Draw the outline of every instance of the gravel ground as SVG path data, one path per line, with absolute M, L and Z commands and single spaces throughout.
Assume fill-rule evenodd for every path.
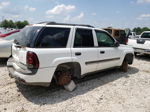
M 80 111 L 89 112 L 150 112 L 150 56 L 138 56 L 134 61 L 133 65 L 130 66 L 128 72 L 124 73 L 116 69 L 111 70 L 91 75 L 84 78 L 77 83 L 77 88 L 73 92 L 69 92 L 60 87 L 52 86 L 48 88 L 40 87 L 36 87 L 26 86 L 16 83 L 14 79 L 9 78 L 8 73 L 6 67 L 6 60 L 1 60 L 0 69 L 0 112 L 47 112 L 45 111 L 54 112 L 82 112 Z

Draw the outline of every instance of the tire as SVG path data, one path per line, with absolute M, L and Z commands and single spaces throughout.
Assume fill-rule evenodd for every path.
M 121 64 L 121 69 L 123 72 L 127 72 L 128 70 L 128 62 L 127 61 L 123 61 L 122 66 Z
M 61 69 L 63 70 L 57 72 L 56 75 L 56 81 L 58 85 L 63 86 L 69 84 L 71 81 L 71 73 L 68 71 L 70 70 L 68 70 L 64 68 L 65 69 Z
M 134 52 L 134 54 L 136 57 L 138 53 L 136 52 Z

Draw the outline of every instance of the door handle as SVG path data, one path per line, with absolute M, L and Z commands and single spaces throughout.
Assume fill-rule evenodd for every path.
M 104 51 L 100 51 L 100 54 L 104 54 L 106 52 Z
M 81 52 L 76 52 L 75 55 L 77 56 L 81 55 Z

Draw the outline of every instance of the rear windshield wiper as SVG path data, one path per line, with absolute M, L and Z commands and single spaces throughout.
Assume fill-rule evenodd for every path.
M 18 43 L 20 42 L 18 42 L 15 38 L 14 43 L 16 44 L 15 47 L 19 48 L 24 47 Z
M 16 44 L 15 47 L 20 48 L 22 48 L 22 46 L 18 44 Z
M 19 43 L 15 38 L 14 42 L 15 44 L 19 44 Z

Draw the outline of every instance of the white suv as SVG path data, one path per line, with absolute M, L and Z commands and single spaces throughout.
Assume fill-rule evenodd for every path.
M 87 74 L 97 71 L 108 69 L 114 67 L 120 67 L 125 73 L 127 70 L 128 64 L 132 64 L 134 56 L 134 52 L 132 48 L 126 45 L 119 45 L 117 41 L 109 35 L 106 31 L 95 28 L 89 25 L 71 24 L 66 24 L 51 22 L 44 22 L 46 23 L 41 23 L 28 26 L 21 30 L 20 34 L 14 42 L 12 46 L 12 57 L 8 60 L 7 65 L 9 72 L 11 77 L 13 77 L 20 82 L 30 85 L 37 85 L 48 86 L 51 82 L 53 78 L 56 82 L 56 83 L 63 86 L 67 84 L 74 78 L 80 78 Z

